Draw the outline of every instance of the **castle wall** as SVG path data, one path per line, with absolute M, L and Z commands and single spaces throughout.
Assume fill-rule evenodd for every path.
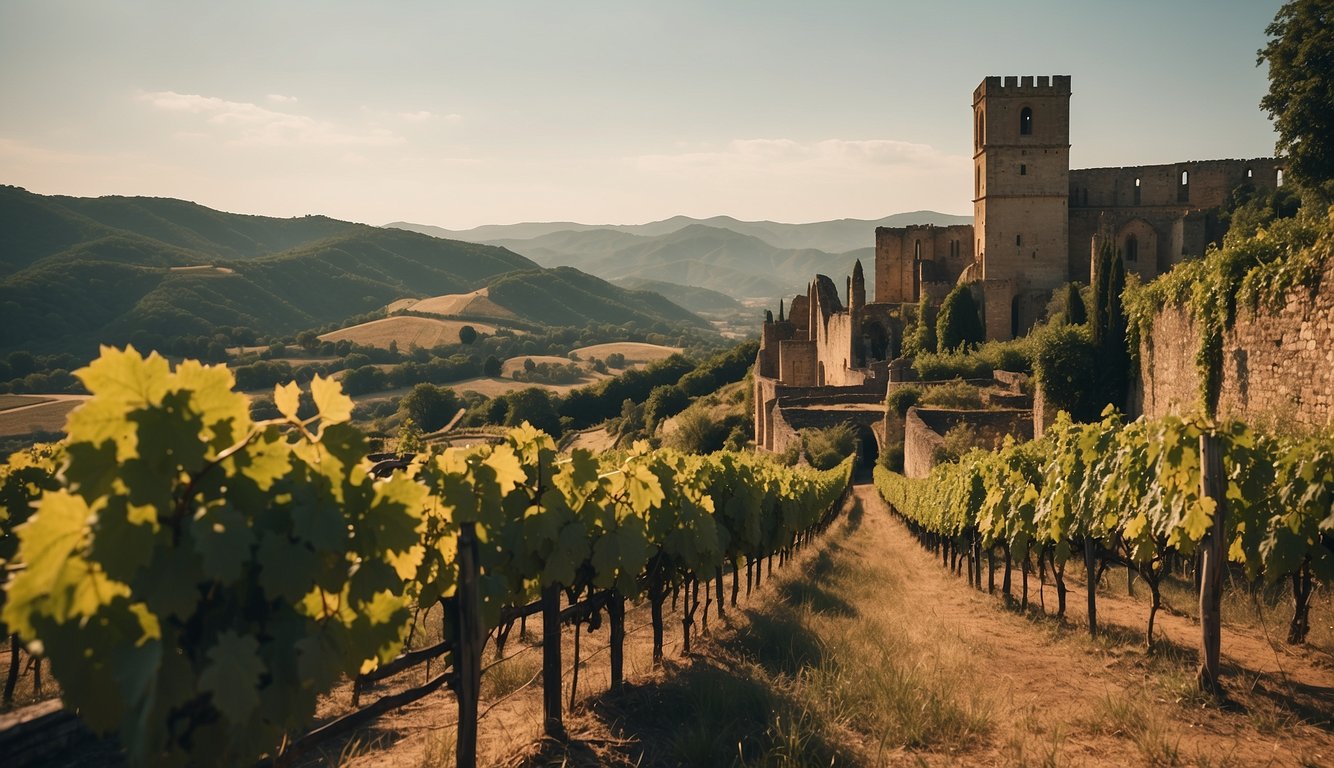
M 1237 187 L 1248 183 L 1260 190 L 1276 190 L 1284 162 L 1271 157 L 1239 160 L 1194 161 L 1163 165 L 1084 169 L 1069 171 L 1069 262 L 1070 280 L 1089 282 L 1091 261 L 1103 233 L 1111 236 L 1118 250 L 1127 255 L 1126 237 L 1135 233 L 1139 244 L 1138 259 L 1126 259 L 1126 268 L 1147 281 L 1187 259 L 1203 256 L 1209 244 L 1221 240 L 1224 231 L 1217 215 Z M 1142 229 L 1152 230 L 1153 246 L 1146 250 Z
M 1237 321 L 1223 339 L 1223 366 L 1218 415 L 1268 426 L 1313 431 L 1334 425 L 1334 261 L 1328 262 L 1316 293 L 1300 286 L 1289 292 L 1281 309 L 1255 312 L 1239 307 Z M 1185 307 L 1167 307 L 1155 317 L 1150 341 L 1141 345 L 1141 374 L 1136 390 L 1132 395 L 1132 407 L 1152 418 L 1169 413 L 1186 414 L 1200 410 L 1200 376 L 1194 360 L 1200 337 L 1199 324 Z
M 957 225 L 942 227 L 928 225 L 896 228 L 877 227 L 875 231 L 875 285 L 874 302 L 879 303 L 912 303 L 919 300 L 918 288 L 922 278 L 953 283 L 974 260 L 974 231 L 972 225 Z M 923 261 L 927 262 L 924 277 L 916 265 Z
M 823 386 L 820 380 L 816 346 L 814 342 L 797 339 L 779 341 L 779 378 L 782 383 L 794 386 Z

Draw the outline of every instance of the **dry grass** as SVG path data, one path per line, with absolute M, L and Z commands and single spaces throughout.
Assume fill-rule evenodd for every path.
M 413 345 L 427 349 L 443 344 L 459 343 L 459 330 L 466 325 L 471 325 L 480 333 L 492 334 L 497 327 L 484 324 L 406 316 L 396 316 L 372 321 L 319 336 L 320 341 L 336 341 L 348 340 L 358 344 L 383 348 L 388 348 L 392 342 L 397 342 L 398 349 L 405 352 Z
M 501 375 L 504 379 L 509 377 L 517 370 L 524 370 L 526 360 L 532 360 L 534 364 L 546 363 L 556 365 L 566 365 L 572 363 L 583 365 L 566 357 L 551 355 L 528 355 L 509 358 L 502 363 Z
M 67 414 L 86 398 L 74 396 L 63 396 L 59 399 L 54 399 L 32 406 L 16 406 L 0 412 L 0 436 L 13 436 L 30 434 L 40 432 L 64 432 Z
M 619 353 L 624 356 L 628 364 L 645 363 L 667 358 L 674 354 L 682 352 L 682 348 L 664 346 L 638 342 L 612 342 L 584 347 L 573 350 L 582 360 L 603 359 L 612 354 Z
M 489 299 L 486 288 L 471 293 L 443 295 L 417 301 L 404 308 L 416 312 L 446 316 L 463 315 L 514 320 L 520 319 L 518 315 L 506 308 L 497 304 Z
M 0 412 L 14 408 L 31 406 L 52 401 L 50 397 L 28 395 L 0 394 Z

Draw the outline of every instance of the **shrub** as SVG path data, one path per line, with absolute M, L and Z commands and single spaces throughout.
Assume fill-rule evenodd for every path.
M 856 451 L 857 433 L 852 425 L 845 423 L 822 429 L 809 429 L 800 431 L 808 462 L 817 469 L 826 470 L 838 465 L 842 460 Z
M 921 397 L 921 404 L 945 408 L 964 409 L 979 409 L 983 406 L 979 389 L 961 380 L 957 380 L 946 384 L 929 388 Z
M 886 400 L 887 407 L 895 412 L 901 417 L 906 415 L 907 410 L 917 404 L 921 399 L 923 393 L 920 388 L 912 386 L 900 386 L 890 391 Z
M 1097 359 L 1090 329 L 1085 325 L 1055 325 L 1044 330 L 1038 337 L 1035 367 L 1039 385 L 1049 406 L 1069 412 L 1074 420 L 1084 422 L 1097 421 L 1103 405 L 1098 396 L 1099 382 Z

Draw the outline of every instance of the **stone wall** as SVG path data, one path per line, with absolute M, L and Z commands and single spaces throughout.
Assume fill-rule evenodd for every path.
M 1235 325 L 1224 335 L 1222 379 L 1217 415 L 1223 418 L 1234 418 L 1264 426 L 1311 431 L 1334 426 L 1334 260 L 1328 262 L 1317 290 L 1301 286 L 1289 293 L 1281 309 L 1255 312 L 1240 307 Z M 1200 343 L 1199 324 L 1185 307 L 1168 307 L 1155 317 L 1151 338 L 1141 346 L 1141 377 L 1132 395 L 1131 408 L 1150 417 L 1194 412 L 1200 408 L 1200 376 L 1194 359 Z
M 973 427 L 981 439 L 999 444 L 1005 435 L 1012 435 L 1018 443 L 1033 439 L 1033 411 L 1025 409 L 964 410 L 913 407 L 907 411 L 904 426 L 904 475 L 911 478 L 926 477 L 935 463 L 934 457 L 935 449 L 944 444 L 943 435 L 958 424 L 966 423 Z

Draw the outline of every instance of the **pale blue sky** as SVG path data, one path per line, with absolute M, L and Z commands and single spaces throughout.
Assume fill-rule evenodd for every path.
M 985 75 L 1071 74 L 1073 168 L 1272 154 L 1273 129 L 1257 105 L 1268 84 L 1254 59 L 1279 0 L 1122 0 L 1111 2 L 641 2 L 194 2 L 154 0 L 0 0 L 0 181 L 48 194 L 172 196 L 231 211 L 285 216 L 316 213 L 376 224 L 400 219 L 455 228 L 528 220 L 636 223 L 680 214 L 794 221 L 872 217 L 921 208 L 970 214 L 970 93 Z

